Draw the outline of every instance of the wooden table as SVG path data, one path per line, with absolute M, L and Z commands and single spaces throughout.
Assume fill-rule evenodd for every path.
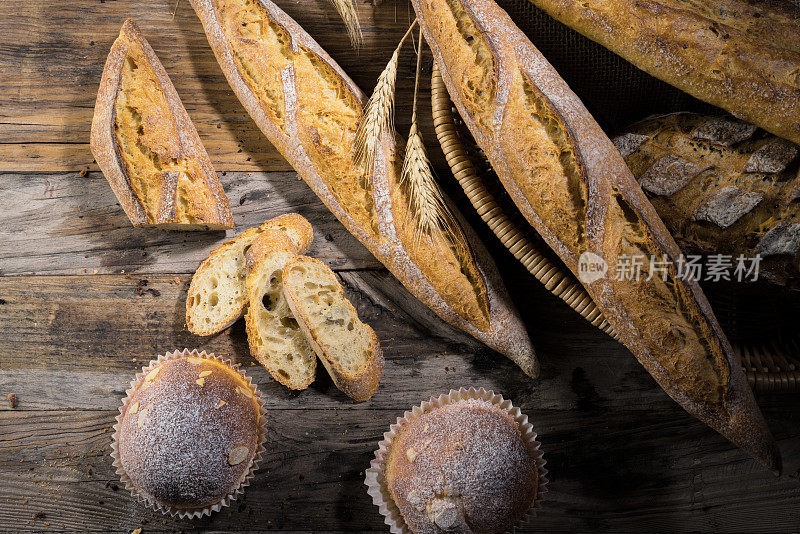
M 625 349 L 595 330 L 536 283 L 491 236 L 460 197 L 456 197 L 494 254 L 525 318 L 542 362 L 542 378 L 530 381 L 512 363 L 447 326 L 427 311 L 336 221 L 258 131 L 230 91 L 212 55 L 198 21 L 186 0 L 72 0 L 4 0 L 0 5 L 0 394 L 0 530 L 108 531 L 200 529 L 217 530 L 386 530 L 363 485 L 364 471 L 383 432 L 411 405 L 458 386 L 486 386 L 512 399 L 535 421 L 551 474 L 547 502 L 532 529 L 544 531 L 630 531 L 645 530 L 796 531 L 800 526 L 800 403 L 792 396 L 763 396 L 758 399 L 784 454 L 785 475 L 777 479 L 717 434 L 689 416 L 663 392 Z M 347 400 L 323 374 L 303 393 L 291 393 L 276 383 L 249 357 L 242 322 L 209 339 L 189 335 L 184 323 L 184 300 L 192 271 L 224 235 L 144 232 L 132 228 L 89 153 L 88 140 L 93 103 L 105 56 L 124 18 L 134 16 L 169 72 L 222 178 L 239 231 L 283 212 L 296 211 L 309 218 L 316 232 L 312 253 L 336 268 L 363 318 L 376 328 L 388 360 L 380 389 L 371 401 L 357 405 Z M 118 483 L 109 459 L 110 430 L 128 380 L 155 354 L 182 347 L 205 349 L 241 362 L 266 394 L 269 412 L 266 459 L 244 498 L 212 517 L 190 522 L 165 517 L 136 503 Z M 335 11 L 323 0 L 279 1 L 360 84 L 369 91 L 410 18 L 406 2 L 388 0 L 376 7 L 358 4 L 367 43 L 358 55 L 351 50 Z M 406 56 L 399 74 L 398 127 L 407 130 L 413 62 Z M 19 397 L 15 410 L 4 399 L 12 392 Z

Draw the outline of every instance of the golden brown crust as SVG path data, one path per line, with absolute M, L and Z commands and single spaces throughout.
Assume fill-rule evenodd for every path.
M 741 254 L 748 258 L 761 254 L 759 275 L 777 283 L 796 286 L 800 281 L 796 260 L 800 254 L 800 208 L 796 201 L 800 194 L 800 177 L 797 169 L 800 158 L 800 148 L 790 142 L 759 130 L 731 117 L 704 116 L 691 113 L 677 113 L 651 118 L 629 127 L 625 133 L 614 139 L 634 176 L 640 183 L 669 230 L 684 252 L 695 254 L 728 254 L 735 258 Z
M 286 231 L 276 228 L 267 227 L 263 228 L 261 232 L 252 242 L 245 255 L 246 265 L 248 269 L 256 262 L 267 254 L 276 251 L 282 251 L 296 253 L 301 252 L 306 252 L 311 241 L 311 227 L 305 219 L 300 217 L 305 224 L 292 222 L 290 224 L 294 226 L 293 231 L 295 235 L 299 235 L 300 239 L 295 238 L 296 243 L 287 235 Z
M 364 95 L 326 53 L 295 22 L 268 0 L 195 0 L 191 3 L 203 23 L 206 34 L 224 73 L 245 107 L 265 134 L 342 223 L 416 296 L 441 317 L 510 357 L 532 376 L 538 375 L 538 368 L 529 339 L 490 258 L 467 227 L 459 238 L 464 246 L 454 247 L 442 234 L 425 235 L 415 242 L 407 200 L 397 183 L 401 167 L 402 141 L 392 132 L 386 132 L 380 143 L 378 160 L 370 176 L 353 163 L 355 131 L 363 111 Z
M 154 227 L 165 230 L 203 230 L 233 228 L 234 224 L 227 199 L 207 154 L 173 86 L 155 54 L 132 20 L 127 20 L 112 48 L 105 66 L 93 118 L 91 141 L 92 153 L 134 226 L 139 227 Z
M 255 399 L 251 386 L 237 373 L 219 361 L 203 358 L 183 357 L 162 363 L 149 372 L 123 409 L 119 429 L 118 446 L 121 465 L 137 491 L 152 501 L 175 510 L 196 510 L 214 505 L 237 489 L 248 472 L 257 451 L 261 424 L 259 404 Z
M 779 136 L 800 144 L 800 9 L 775 2 L 763 2 L 758 5 L 744 0 L 725 0 L 721 2 L 707 2 L 703 0 L 615 0 L 611 2 L 584 2 L 576 0 L 530 0 L 537 6 L 561 22 L 613 51 L 643 70 L 702 100 L 722 108 Z
M 439 407 L 402 425 L 392 443 L 387 461 L 385 474 L 387 487 L 406 524 L 417 534 L 449 531 L 466 532 L 508 532 L 528 511 L 536 498 L 538 472 L 535 461 L 526 447 L 517 424 L 507 412 L 495 405 L 479 399 L 470 399 Z
M 737 361 L 697 283 L 678 280 L 674 265 L 681 252 L 635 181 L 619 153 L 576 96 L 536 48 L 493 0 L 413 0 L 414 7 L 453 101 L 520 211 L 575 274 L 579 275 L 579 257 L 587 251 L 607 261 L 608 269 L 598 280 L 586 280 L 586 288 L 622 340 L 657 381 L 685 409 L 720 432 L 773 470 L 779 463 L 778 452 Z M 616 280 L 625 254 L 641 258 L 645 275 L 637 281 Z M 665 281 L 658 276 L 646 281 L 650 257 L 672 260 Z M 484 105 L 474 106 L 469 102 L 485 97 Z

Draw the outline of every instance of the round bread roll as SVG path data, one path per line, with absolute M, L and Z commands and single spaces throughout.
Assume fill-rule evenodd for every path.
M 172 511 L 206 510 L 235 493 L 249 472 L 262 438 L 260 406 L 252 388 L 238 372 L 221 361 L 200 357 L 184 356 L 177 359 L 163 361 L 147 374 L 124 407 L 118 431 L 118 453 L 121 466 L 137 493 L 156 506 Z
M 479 399 L 469 399 L 442 406 L 416 417 L 401 427 L 391 446 L 385 473 L 387 486 L 408 527 L 415 533 L 433 533 L 447 531 L 492 533 L 509 531 L 530 510 L 536 496 L 538 472 L 535 461 L 524 442 L 518 425 L 507 412 L 493 404 Z

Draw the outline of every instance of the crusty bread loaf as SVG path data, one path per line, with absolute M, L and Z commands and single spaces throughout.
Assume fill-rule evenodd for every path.
M 781 137 L 800 143 L 800 8 L 787 2 L 772 0 L 714 0 L 622 0 L 589 2 L 578 0 L 530 0 L 537 6 L 561 22 L 618 54 L 646 72 L 704 101 L 727 110 L 733 114 Z
M 384 264 L 413 294 L 445 320 L 513 359 L 528 374 L 536 377 L 539 368 L 529 338 L 490 257 L 469 228 L 457 229 L 452 237 L 439 231 L 422 234 L 416 232 L 407 189 L 399 184 L 404 142 L 392 131 L 385 132 L 379 142 L 374 167 L 367 169 L 354 163 L 356 132 L 366 98 L 350 79 L 304 30 L 269 0 L 191 0 L 214 52 L 233 90 L 262 131 L 344 225 Z
M 356 401 L 367 401 L 377 390 L 384 363 L 381 347 L 372 328 L 361 322 L 353 306 L 344 296 L 344 291 L 335 274 L 322 261 L 304 256 L 299 256 L 283 268 L 283 289 L 292 312 L 312 347 L 320 359 L 338 388 Z
M 259 227 L 249 229 L 231 240 L 224 243 L 212 251 L 195 272 L 188 291 L 186 305 L 186 320 L 189 331 L 198 335 L 210 335 L 229 327 L 242 315 L 247 303 L 247 297 L 245 288 L 246 272 L 245 254 L 256 238 L 266 229 L 276 229 L 285 233 L 292 242 L 298 253 L 306 252 L 310 246 L 313 235 L 311 226 L 302 216 L 295 214 L 287 214 L 268 220 Z
M 751 258 L 761 254 L 760 275 L 775 283 L 791 286 L 800 286 L 800 273 L 797 266 L 800 258 L 800 179 L 798 172 L 800 151 L 798 146 L 732 117 L 707 116 L 688 113 L 676 113 L 647 119 L 632 126 L 613 140 L 631 170 L 683 251 L 688 254 L 724 254 Z
M 548 62 L 493 0 L 413 0 L 413 5 L 453 101 L 519 210 L 577 277 L 581 278 L 580 264 L 607 265 L 607 272 L 599 269 L 582 278 L 585 287 L 621 339 L 656 380 L 685 409 L 729 438 L 771 469 L 779 467 L 779 453 L 746 382 L 742 369 L 697 283 L 682 281 L 676 274 L 675 263 L 681 252 L 639 187 L 619 153 L 579 100 Z M 645 274 L 637 280 L 616 279 L 625 257 L 641 259 Z M 663 280 L 658 272 L 648 281 L 651 256 L 673 260 Z
M 297 258 L 295 247 L 283 231 L 267 229 L 258 236 L 246 254 L 247 274 L 245 285 L 248 304 L 245 319 L 251 355 L 263 365 L 277 381 L 292 389 L 306 389 L 314 379 L 316 372 L 316 356 L 294 317 L 283 293 L 282 274 L 284 266 Z
M 95 107 L 91 133 L 91 151 L 122 206 L 134 226 L 170 230 L 205 230 L 233 228 L 234 224 L 227 198 L 195 129 L 172 84 L 157 57 L 132 20 L 127 20 L 112 47 L 105 66 Z

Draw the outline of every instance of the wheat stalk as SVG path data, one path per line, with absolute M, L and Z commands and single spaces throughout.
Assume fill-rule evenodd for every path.
M 396 78 L 400 51 L 404 43 L 417 23 L 416 19 L 399 43 L 385 68 L 379 77 L 375 88 L 365 107 L 356 132 L 354 158 L 356 163 L 362 166 L 367 177 L 372 173 L 375 154 L 379 142 L 384 132 L 393 132 L 393 113 Z
M 400 183 L 406 190 L 409 198 L 409 205 L 415 224 L 415 242 L 423 235 L 430 235 L 437 231 L 441 231 L 458 252 L 463 249 L 463 241 L 457 238 L 460 228 L 452 213 L 445 202 L 443 194 L 433 174 L 417 121 L 417 105 L 423 41 L 422 32 L 420 28 L 412 117 L 412 121 L 401 174 Z
M 406 189 L 409 200 L 409 207 L 415 223 L 415 234 L 418 239 L 422 235 L 429 235 L 438 230 L 446 229 L 450 226 L 449 211 L 444 201 L 442 193 L 434 178 L 417 123 L 413 121 L 411 126 L 403 164 L 400 183 Z
M 359 49 L 363 43 L 363 36 L 355 5 L 355 0 L 329 0 L 334 6 L 345 24 L 352 45 L 355 49 Z

